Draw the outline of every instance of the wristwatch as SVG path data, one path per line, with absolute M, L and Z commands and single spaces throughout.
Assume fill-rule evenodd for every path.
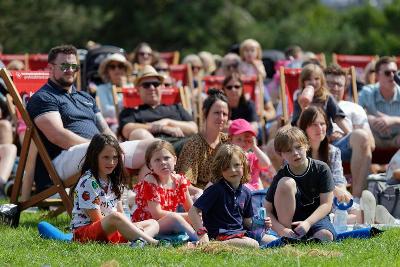
M 207 229 L 205 227 L 201 227 L 197 230 L 196 234 L 199 236 L 201 236 L 208 233 Z

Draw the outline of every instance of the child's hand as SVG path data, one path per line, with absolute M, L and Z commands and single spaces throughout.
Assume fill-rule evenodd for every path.
M 270 217 L 266 217 L 264 220 L 264 224 L 266 229 L 270 229 L 272 226 L 272 222 Z
M 299 221 L 295 222 L 292 222 L 292 226 L 295 227 L 293 231 L 300 237 L 304 236 L 309 230 L 311 226 L 307 221 Z
M 283 236 L 293 238 L 297 238 L 298 236 L 292 229 L 286 228 L 284 229 L 283 229 L 281 233 L 277 233 L 280 235 L 278 236 Z
M 209 238 L 207 233 L 205 233 L 205 234 L 201 236 L 198 242 L 199 245 L 201 245 L 209 243 Z
M 352 198 L 352 196 L 346 189 L 338 187 L 335 187 L 334 192 L 334 196 L 337 198 L 339 202 L 344 202 L 348 203 Z
M 255 136 L 252 138 L 252 143 L 251 147 L 253 150 L 254 152 L 254 148 L 257 147 L 257 140 Z

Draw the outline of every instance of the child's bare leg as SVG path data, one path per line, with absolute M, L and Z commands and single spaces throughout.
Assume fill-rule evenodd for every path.
M 325 229 L 321 230 L 320 230 L 315 233 L 314 233 L 313 237 L 316 238 L 317 238 L 323 241 L 333 241 L 333 234 L 329 231 Z
M 136 226 L 123 214 L 118 212 L 115 212 L 105 217 L 101 220 L 101 224 L 105 232 L 108 234 L 112 233 L 116 231 L 119 231 L 123 237 L 124 237 L 128 240 L 135 240 L 139 238 L 143 238 L 146 241 L 151 244 L 156 244 L 159 242 L 141 230 Z M 157 223 L 155 220 L 154 222 L 156 225 Z
M 278 183 L 276 191 L 274 198 L 274 202 L 278 220 L 281 224 L 287 228 L 291 229 L 291 226 L 296 206 L 296 201 L 295 196 L 297 189 L 295 180 L 291 178 L 287 177 L 283 177 Z
M 146 221 L 142 221 L 134 223 L 134 225 L 143 230 L 143 232 L 152 237 L 156 236 L 159 232 L 159 227 L 158 223 L 154 220 L 144 220 Z
M 0 181 L 0 185 L 3 185 L 8 179 L 12 171 L 13 166 L 16 158 L 17 150 L 16 146 L 12 144 L 0 144 L 0 179 L 4 179 Z
M 170 213 L 158 220 L 158 222 L 160 226 L 160 233 L 165 234 L 173 233 L 186 232 L 191 240 L 193 241 L 197 241 L 198 237 L 195 231 L 191 225 L 180 215 L 176 213 Z
M 258 248 L 259 246 L 258 242 L 255 240 L 251 238 L 247 237 L 242 237 L 244 238 L 235 238 L 223 241 L 221 241 L 222 243 L 238 247 L 247 247 Z

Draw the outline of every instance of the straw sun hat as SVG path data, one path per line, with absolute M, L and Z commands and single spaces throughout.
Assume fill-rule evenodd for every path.
M 164 76 L 160 75 L 151 65 L 147 65 L 145 66 L 144 66 L 143 70 L 139 73 L 137 78 L 135 82 L 135 85 L 139 85 L 141 83 L 142 79 L 150 77 L 154 77 L 160 80 L 160 81 L 162 84 L 164 80 Z
M 100 76 L 104 81 L 108 81 L 109 79 L 107 72 L 107 65 L 111 62 L 118 62 L 124 64 L 126 68 L 128 76 L 129 75 L 131 74 L 133 69 L 131 64 L 126 58 L 124 55 L 117 53 L 116 53 L 108 55 L 105 59 L 104 58 L 99 67 L 99 68 L 98 72 Z

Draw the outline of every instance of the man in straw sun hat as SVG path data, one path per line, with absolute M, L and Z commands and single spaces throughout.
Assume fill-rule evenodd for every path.
M 163 87 L 164 77 L 158 73 L 152 66 L 146 65 L 136 79 L 135 84 L 138 88 L 140 97 L 143 103 L 137 109 L 127 108 L 122 111 L 119 118 L 120 124 L 120 130 L 124 138 L 131 140 L 138 140 L 156 137 L 164 139 L 174 143 L 181 140 L 184 137 L 197 133 L 197 126 L 189 113 L 185 110 L 181 104 L 165 105 L 161 103 L 161 94 Z

